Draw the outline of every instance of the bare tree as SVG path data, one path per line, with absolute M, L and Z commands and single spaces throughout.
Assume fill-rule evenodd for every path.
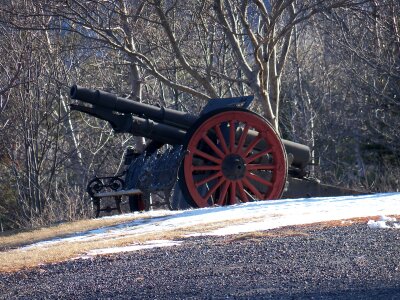
M 0 174 L 12 175 L 11 183 L 0 183 L 14 193 L 7 198 L 18 202 L 27 220 L 38 215 L 56 216 L 66 219 L 75 217 L 86 208 L 78 202 L 83 198 L 85 184 L 92 173 L 118 173 L 123 150 L 127 144 L 142 145 L 144 141 L 127 136 L 114 136 L 106 123 L 77 113 L 69 114 L 68 87 L 73 81 L 85 86 L 103 89 L 133 99 L 197 113 L 209 98 L 254 94 L 256 99 L 253 109 L 267 117 L 273 125 L 294 140 L 309 144 L 322 156 L 320 176 L 347 181 L 354 177 L 361 178 L 368 173 L 364 148 L 367 139 L 382 143 L 389 142 L 391 153 L 396 153 L 398 130 L 392 125 L 398 117 L 399 40 L 398 5 L 395 1 L 349 0 L 266 1 L 254 0 L 202 0 L 174 1 L 164 0 L 116 1 L 106 0 L 80 1 L 76 0 L 28 1 L 4 1 L 0 7 L 1 56 L 0 61 L 0 133 L 3 141 L 1 152 L 10 160 L 0 170 Z M 360 117 L 361 108 L 371 122 Z
M 262 111 L 274 125 L 278 128 L 281 82 L 288 52 L 290 48 L 295 25 L 305 21 L 314 15 L 342 7 L 350 7 L 360 4 L 356 1 L 303 1 L 299 3 L 293 0 L 281 1 L 246 1 L 226 0 L 204 1 L 179 1 L 143 0 L 133 4 L 127 1 L 95 1 L 85 2 L 69 0 L 71 1 L 54 1 L 45 5 L 32 3 L 35 11 L 40 13 L 40 18 L 23 8 L 18 10 L 13 7 L 3 8 L 16 28 L 27 28 L 18 20 L 28 17 L 30 28 L 47 30 L 54 29 L 54 18 L 61 19 L 61 29 L 75 32 L 101 44 L 123 53 L 131 69 L 132 97 L 138 97 L 141 93 L 141 84 L 148 75 L 172 89 L 183 92 L 199 99 L 207 99 L 239 92 L 253 93 L 262 105 Z M 232 88 L 233 84 L 242 87 L 236 91 Z M 49 16 L 47 21 L 42 21 L 43 16 Z
M 66 97 L 70 78 L 80 72 L 92 72 L 99 80 L 117 80 L 108 69 L 116 67 L 103 62 L 98 56 L 96 61 L 80 48 L 71 47 L 78 37 L 63 35 L 53 31 L 23 30 L 8 27 L 7 31 L 12 34 L 3 42 L 8 45 L 4 63 L 18 60 L 18 80 L 4 94 L 7 98 L 7 105 L 0 116 L 3 126 L 0 132 L 2 138 L 0 166 L 0 185 L 3 191 L 0 200 L 0 223 L 6 222 L 8 226 L 33 226 L 58 220 L 73 219 L 84 215 L 88 211 L 89 205 L 83 201 L 84 187 L 92 171 L 114 171 L 113 165 L 117 165 L 120 160 L 122 142 L 125 137 L 114 137 L 106 123 L 84 117 L 83 122 L 91 122 L 92 129 L 82 130 L 81 123 L 76 120 L 77 116 L 70 115 Z M 98 74 L 97 64 L 103 64 L 104 73 Z M 98 138 L 87 138 L 94 133 L 98 134 Z
M 393 174 L 390 168 L 398 168 L 398 144 L 396 138 L 399 134 L 396 124 L 399 115 L 398 102 L 399 55 L 398 38 L 398 3 L 393 1 L 376 2 L 367 1 L 358 7 L 342 8 L 316 15 L 307 22 L 297 26 L 297 30 L 303 31 L 303 38 L 294 40 L 294 51 L 289 54 L 289 66 L 286 70 L 283 91 L 283 109 L 282 113 L 285 132 L 293 139 L 310 140 L 309 146 L 313 144 L 321 163 L 318 176 L 326 181 L 342 184 L 362 185 L 378 190 L 396 186 L 394 177 L 384 173 Z M 377 178 L 386 178 L 387 182 L 383 183 Z M 314 127 L 314 134 L 309 130 Z

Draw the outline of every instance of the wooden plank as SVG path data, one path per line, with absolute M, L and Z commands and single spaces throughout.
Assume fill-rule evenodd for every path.
M 139 189 L 132 189 L 128 190 L 123 190 L 107 192 L 97 193 L 94 194 L 93 197 L 99 197 L 97 198 L 105 197 L 122 196 L 127 195 L 127 196 L 131 195 L 140 194 L 143 192 Z

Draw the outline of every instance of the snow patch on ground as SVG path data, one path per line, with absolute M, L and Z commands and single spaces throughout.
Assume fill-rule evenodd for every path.
M 158 240 L 154 240 L 143 244 L 138 244 L 121 247 L 105 248 L 92 250 L 87 252 L 85 256 L 79 257 L 82 258 L 90 258 L 97 255 L 102 255 L 119 253 L 136 251 L 145 249 L 149 249 L 161 247 L 165 247 L 178 246 L 183 242 L 181 241 Z
M 22 251 L 34 247 L 49 247 L 58 243 L 67 243 L 93 241 L 105 239 L 116 239 L 128 237 L 134 241 L 135 237 L 158 233 L 161 240 L 163 233 L 185 230 L 190 232 L 189 236 L 216 235 L 227 235 L 266 230 L 287 226 L 307 224 L 381 215 L 378 221 L 371 220 L 365 225 L 371 228 L 400 228 L 400 224 L 394 219 L 386 216 L 391 215 L 400 215 L 400 193 L 387 193 L 383 194 L 376 194 L 353 196 L 288 199 L 252 202 L 238 205 L 197 209 L 181 211 L 158 210 L 143 213 L 143 218 L 116 225 L 74 234 L 67 237 L 58 238 L 47 241 L 37 243 L 21 248 Z M 131 251 L 156 247 L 174 246 L 180 243 L 171 241 L 156 241 L 138 245 L 92 250 L 86 255 L 90 257 L 94 255 Z
M 375 221 L 373 220 L 369 220 L 367 224 L 369 228 L 374 228 L 374 229 L 378 228 L 382 229 L 391 228 L 400 229 L 400 223 L 396 223 L 396 218 L 382 215 L 379 220 Z

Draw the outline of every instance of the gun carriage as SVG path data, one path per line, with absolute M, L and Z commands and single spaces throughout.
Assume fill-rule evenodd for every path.
M 169 202 L 172 209 L 188 207 L 206 207 L 216 205 L 228 205 L 251 201 L 279 199 L 283 197 L 294 197 L 349 193 L 333 187 L 321 185 L 306 178 L 308 166 L 311 158 L 309 146 L 282 139 L 267 120 L 248 109 L 254 97 L 250 96 L 233 98 L 211 99 L 198 116 L 168 108 L 153 106 L 117 96 L 107 92 L 89 89 L 74 85 L 70 91 L 70 97 L 86 104 L 71 104 L 71 110 L 80 111 L 109 122 L 116 133 L 126 133 L 151 139 L 145 150 L 141 153 L 127 152 L 126 157 L 127 171 L 121 176 L 113 178 L 106 183 L 100 178 L 93 179 L 88 186 L 88 191 L 97 206 L 97 216 L 100 211 L 100 198 L 109 195 L 115 195 L 118 209 L 121 195 L 130 195 L 131 210 L 148 208 L 148 194 L 155 191 L 164 191 L 168 199 L 170 191 L 174 188 L 174 195 Z M 104 187 L 110 187 L 113 193 L 100 193 Z M 159 149 L 164 145 L 171 145 L 168 149 L 161 153 Z M 143 204 L 137 194 L 147 195 Z

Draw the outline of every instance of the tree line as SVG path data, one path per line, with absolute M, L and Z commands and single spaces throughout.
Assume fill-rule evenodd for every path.
M 83 218 L 90 215 L 90 204 L 85 193 L 85 186 L 93 174 L 116 174 L 121 170 L 124 150 L 127 146 L 143 147 L 143 139 L 126 135 L 115 135 L 105 122 L 69 110 L 68 87 L 74 83 L 84 86 L 106 90 L 131 99 L 197 114 L 209 99 L 253 94 L 255 98 L 252 110 L 266 117 L 284 138 L 310 145 L 315 166 L 310 167 L 311 175 L 325 182 L 374 191 L 395 191 L 399 185 L 400 128 L 399 124 L 400 106 L 400 2 L 393 0 L 280 0 L 142 0 L 138 1 L 116 0 L 63 0 L 41 1 L 4 0 L 0 7 L 0 230 L 37 226 L 53 222 Z

